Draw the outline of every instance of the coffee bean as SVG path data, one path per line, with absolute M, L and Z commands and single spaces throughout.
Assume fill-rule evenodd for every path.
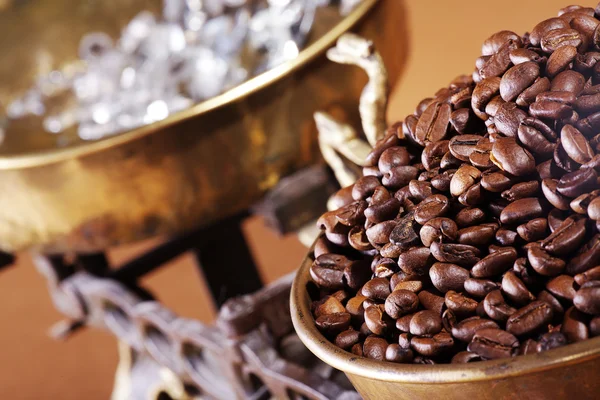
M 498 224 L 492 223 L 486 224 L 464 228 L 458 231 L 458 237 L 457 239 L 458 243 L 463 244 L 474 246 L 482 246 L 486 245 L 490 243 L 494 240 L 495 234 L 498 229 Z
M 592 200 L 588 206 L 587 211 L 588 214 L 590 218 L 597 221 L 600 220 L 600 197 L 595 198 L 597 199 Z
M 413 281 L 408 281 L 400 282 L 396 285 L 395 285 L 393 290 L 407 290 L 413 292 L 413 293 L 417 293 L 422 290 L 423 286 L 423 282 L 416 280 L 411 280 Z
M 547 235 L 548 224 L 546 218 L 537 218 L 528 222 L 517 227 L 517 232 L 521 238 L 528 242 L 531 242 L 539 240 L 543 238 Z
M 600 317 L 593 317 L 589 324 L 589 333 L 591 337 L 595 337 L 600 336 Z
M 530 40 L 531 44 L 535 46 L 539 46 L 543 37 L 550 31 L 556 29 L 567 29 L 570 27 L 569 23 L 564 20 L 560 18 L 550 18 L 539 23 L 533 28 L 530 34 Z
M 376 166 L 383 152 L 392 147 L 398 145 L 399 141 L 396 132 L 399 127 L 400 126 L 396 125 L 389 130 L 387 135 L 376 143 L 372 151 L 367 155 L 366 160 L 366 166 Z
M 519 145 L 514 138 L 501 138 L 493 143 L 491 154 L 491 161 L 501 169 L 516 176 L 521 176 L 529 174 L 535 171 L 535 161 L 531 153 Z
M 373 247 L 366 236 L 366 232 L 363 227 L 358 226 L 354 226 L 350 231 L 348 235 L 348 241 L 350 245 L 355 249 L 361 251 L 367 251 L 373 249 Z
M 515 45 L 517 47 L 521 47 L 521 37 L 512 31 L 505 30 L 495 33 L 485 40 L 482 46 L 482 56 L 491 56 L 498 52 L 503 45 L 511 40 Z
M 527 287 L 519 277 L 512 271 L 507 271 L 504 275 L 502 279 L 502 293 L 513 303 L 521 305 L 526 304 L 535 300 L 535 296 L 531 293 Z
M 434 188 L 441 191 L 448 191 L 450 187 L 451 180 L 456 170 L 448 170 L 439 174 L 431 179 L 431 183 Z
M 518 48 L 510 51 L 509 56 L 511 62 L 515 65 L 530 61 L 536 62 L 536 63 L 540 64 L 543 57 L 534 51 L 529 49 L 523 48 Z
M 393 168 L 387 173 L 383 175 L 382 181 L 383 185 L 389 188 L 394 189 L 398 189 L 408 184 L 412 180 L 417 178 L 419 170 L 413 166 L 398 166 Z
M 439 262 L 450 263 L 468 267 L 475 265 L 480 259 L 480 250 L 473 246 L 458 244 L 448 244 L 433 242 L 430 247 L 431 253 Z
M 513 182 L 510 178 L 506 176 L 504 172 L 484 172 L 481 177 L 481 184 L 484 189 L 488 191 L 496 193 L 501 192 L 508 189 L 512 186 Z
M 506 136 L 512 137 L 516 137 L 518 128 L 521 122 L 528 117 L 526 112 L 518 108 L 517 104 L 513 102 L 506 102 L 500 106 L 494 118 L 495 125 L 499 132 L 500 132 Z
M 555 348 L 561 347 L 567 344 L 567 338 L 563 333 L 559 332 L 549 332 L 540 336 L 539 342 L 537 346 L 537 351 L 540 352 L 546 351 Z
M 590 193 L 585 193 L 579 196 L 571 201 L 570 206 L 572 210 L 579 214 L 586 215 L 587 213 L 589 204 L 600 195 L 600 191 L 597 190 Z
M 418 294 L 420 304 L 427 310 L 433 311 L 439 315 L 441 315 L 444 304 L 444 298 L 434 293 L 430 290 L 421 290 Z
M 396 319 L 404 315 L 415 312 L 417 310 L 419 303 L 418 296 L 414 292 L 400 289 L 396 289 L 389 295 L 385 301 L 385 310 L 388 315 L 393 318 Z
M 578 31 L 568 28 L 558 28 L 560 29 L 549 30 L 541 39 L 540 44 L 543 50 L 548 53 L 552 53 L 562 46 L 572 46 L 577 48 L 583 43 L 581 35 Z
M 345 308 L 339 300 L 332 296 L 326 297 L 324 302 L 317 306 L 314 312 L 315 317 L 319 317 L 323 315 L 327 315 L 346 312 Z
M 410 322 L 410 333 L 417 336 L 428 335 L 434 335 L 440 332 L 442 328 L 442 323 L 441 316 L 435 312 L 427 310 L 416 312 L 412 318 Z
M 566 269 L 566 273 L 572 276 L 586 271 L 600 264 L 600 234 L 596 234 L 589 242 L 585 244 L 569 262 Z
M 356 296 L 348 300 L 346 304 L 346 311 L 351 315 L 353 319 L 360 320 L 360 321 L 364 320 L 364 307 L 363 303 L 368 297 L 357 294 Z
M 347 330 L 350 326 L 351 318 L 350 314 L 343 312 L 345 313 L 339 313 L 323 315 L 317 318 L 315 321 L 318 328 L 324 335 L 330 337 L 334 337 L 343 331 Z
M 571 125 L 566 125 L 562 128 L 561 135 L 561 142 L 566 152 L 572 159 L 581 164 L 582 164 L 590 160 L 595 155 L 585 137 L 581 133 L 581 132 Z
M 473 207 L 466 207 L 458 212 L 455 217 L 456 224 L 461 227 L 466 227 L 475 225 L 481 223 L 485 220 L 485 214 L 481 209 Z
M 560 72 L 566 69 L 569 65 L 575 58 L 577 54 L 577 48 L 574 46 L 566 45 L 560 47 L 550 55 L 546 64 L 546 74 L 551 78 L 555 76 Z
M 469 156 L 469 161 L 475 166 L 479 168 L 491 168 L 493 165 L 490 158 L 490 153 L 492 148 L 492 144 L 489 139 L 484 137 L 480 139 L 477 143 L 473 152 Z
M 375 268 L 373 269 L 373 273 L 375 277 L 380 278 L 385 278 L 389 279 L 398 271 L 398 267 L 396 263 L 393 259 L 387 258 L 382 258 L 375 264 Z M 391 282 L 390 287 L 391 289 Z
M 482 120 L 486 120 L 488 117 L 484 110 L 486 105 L 495 95 L 499 94 L 501 79 L 498 77 L 494 77 L 490 78 L 484 79 L 477 84 L 473 91 L 471 103 L 471 106 L 475 114 Z
M 515 249 L 510 247 L 506 247 L 488 255 L 475 264 L 471 270 L 471 275 L 475 278 L 488 278 L 500 275 L 512 267 L 517 258 L 517 253 Z
M 448 198 L 442 195 L 437 194 L 428 197 L 415 207 L 414 216 L 415 220 L 420 224 L 424 224 L 430 220 L 434 218 L 441 217 L 449 210 L 449 202 Z
M 390 293 L 390 285 L 388 279 L 382 278 L 375 278 L 370 280 L 363 286 L 361 290 L 361 294 L 366 297 L 373 300 L 385 301 L 385 300 Z
M 576 293 L 573 299 L 573 304 L 579 311 L 596 316 L 600 315 L 600 281 L 589 281 L 584 284 Z
M 452 126 L 458 133 L 463 134 L 475 132 L 479 131 L 482 125 L 480 119 L 476 117 L 476 116 L 470 108 L 460 108 L 460 109 L 453 111 L 450 116 L 450 122 Z
M 537 244 L 527 249 L 527 254 L 528 260 L 534 270 L 541 275 L 546 276 L 556 276 L 562 273 L 565 269 L 565 261 L 559 258 L 553 257 L 540 246 Z
M 440 141 L 427 143 L 422 153 L 421 157 L 421 161 L 426 169 L 429 170 L 440 166 L 441 158 L 447 153 L 449 149 L 449 141 L 445 140 Z
M 535 100 L 538 94 L 545 92 L 551 89 L 551 85 L 550 81 L 547 77 L 543 77 L 537 79 L 532 85 L 522 91 L 517 97 L 515 101 L 518 106 L 525 107 L 529 106 L 536 101 Z
M 587 324 L 589 317 L 574 307 L 570 307 L 565 313 L 565 314 L 560 331 L 564 334 L 568 341 L 572 343 L 588 339 L 590 335 Z
M 385 360 L 390 362 L 401 363 L 411 363 L 414 358 L 414 354 L 412 350 L 403 348 L 397 344 L 389 344 L 386 350 L 385 355 Z
M 561 303 L 553 295 L 546 291 L 544 289 L 538 293 L 537 300 L 547 302 L 545 303 L 549 304 L 553 311 L 554 320 L 557 322 L 561 321 L 564 313 L 564 309 Z
M 501 211 L 500 220 L 503 224 L 515 224 L 525 222 L 531 219 L 541 217 L 543 214 L 543 208 L 538 198 L 529 197 L 529 198 L 520 199 L 511 203 Z
M 512 101 L 528 87 L 535 82 L 535 80 L 540 74 L 540 68 L 538 64 L 534 62 L 526 62 L 514 66 L 507 71 L 502 78 L 499 87 L 500 94 L 505 101 Z
M 483 279 L 467 278 L 464 283 L 464 288 L 467 293 L 472 296 L 478 298 L 483 299 L 489 293 L 499 288 L 498 284 L 490 280 Z
M 583 91 L 585 84 L 586 79 L 583 75 L 575 71 L 569 70 L 559 73 L 552 81 L 550 91 L 566 91 L 571 92 L 577 95 Z
M 462 294 L 452 290 L 451 290 L 446 293 L 445 298 L 445 304 L 448 309 L 456 315 L 460 317 L 464 317 L 472 315 L 475 313 L 478 305 L 478 302 Z
M 420 235 L 422 243 L 428 248 L 432 242 L 446 242 L 455 240 L 457 236 L 457 227 L 455 222 L 447 218 L 433 218 L 426 223 L 420 230 Z
M 468 135 L 459 135 L 452 138 L 449 142 L 449 150 L 453 156 L 462 161 L 469 161 L 469 157 L 474 150 L 477 144 L 482 137 L 478 135 Z
M 503 192 L 501 196 L 507 200 L 511 202 L 524 198 L 534 196 L 538 194 L 540 186 L 538 181 L 530 181 L 518 183 L 514 185 L 509 189 Z
M 487 294 L 483 301 L 483 306 L 486 313 L 490 318 L 496 321 L 504 322 L 513 314 L 517 311 L 516 309 L 507 304 L 500 290 L 495 290 Z
M 481 176 L 481 172 L 476 168 L 469 165 L 462 165 L 456 172 L 453 176 L 450 185 L 450 191 L 453 196 L 459 196 L 467 191 Z
M 384 305 L 379 304 L 377 305 L 371 305 L 365 309 L 364 318 L 366 324 L 369 330 L 373 333 L 381 336 L 386 334 L 391 327 L 392 321 L 385 312 Z
M 427 274 L 428 269 L 430 268 L 434 261 L 429 248 L 425 247 L 414 247 L 400 254 L 398 261 L 398 265 L 402 271 L 408 274 L 423 275 Z
M 600 282 L 600 266 L 599 266 L 592 268 L 582 273 L 575 275 L 574 278 L 575 282 L 580 286 L 589 281 L 599 280 Z
M 541 246 L 546 250 L 552 254 L 559 255 L 566 255 L 576 250 L 582 245 L 586 234 L 585 219 L 569 217 L 549 236 L 541 242 Z
M 413 350 L 422 355 L 430 357 L 437 356 L 451 349 L 454 344 L 454 340 L 450 334 L 443 332 L 437 334 L 432 337 L 413 337 L 411 340 L 411 346 Z
M 364 215 L 366 219 L 375 224 L 385 221 L 389 219 L 393 219 L 397 215 L 401 205 L 399 201 L 396 198 L 392 197 L 378 204 L 373 204 L 368 207 L 364 210 Z
M 423 146 L 425 146 L 427 142 L 436 142 L 443 139 L 446 135 L 449 123 L 451 111 L 451 107 L 449 104 L 437 102 L 432 102 L 422 114 L 416 127 L 415 136 L 416 142 Z
M 379 337 L 374 336 L 370 336 L 365 339 L 363 347 L 364 358 L 365 357 L 376 360 L 383 361 L 385 360 L 386 351 L 388 346 L 388 342 L 384 339 Z
M 480 329 L 475 334 L 472 340 L 467 347 L 468 351 L 478 354 L 478 355 L 487 359 L 495 359 L 513 356 L 517 351 L 519 346 L 519 342 L 517 338 L 508 332 L 498 329 Z
M 568 210 L 570 205 L 569 204 L 569 199 L 561 194 L 557 189 L 558 185 L 558 180 L 547 178 L 542 180 L 542 191 L 546 199 L 555 207 L 560 210 Z
M 534 301 L 518 310 L 509 317 L 506 323 L 506 330 L 514 335 L 519 336 L 526 335 L 538 331 L 551 321 L 553 314 L 552 308 L 546 303 L 542 301 Z
M 351 349 L 354 345 L 358 344 L 362 337 L 359 331 L 351 329 L 341 332 L 335 339 L 335 345 L 345 350 Z
M 452 290 L 455 291 L 461 291 L 464 286 L 464 282 L 469 276 L 469 271 L 457 265 L 448 263 L 438 263 L 433 264 L 429 271 L 429 275 L 432 283 L 440 292 L 445 293 Z
M 588 168 L 586 169 L 580 169 L 566 174 L 559 180 L 556 188 L 562 195 L 570 197 L 576 197 L 582 194 L 593 190 L 598 187 L 598 175 L 594 169 Z
M 557 299 L 562 300 L 567 300 L 572 302 L 575 295 L 575 286 L 574 288 L 575 281 L 572 276 L 566 275 L 560 275 L 555 278 L 551 280 L 546 283 L 546 290 L 554 295 Z
M 342 289 L 344 286 L 343 277 L 345 268 L 352 263 L 349 259 L 344 256 L 335 254 L 324 254 L 315 259 L 310 270 L 311 277 L 318 285 L 329 289 L 336 290 Z

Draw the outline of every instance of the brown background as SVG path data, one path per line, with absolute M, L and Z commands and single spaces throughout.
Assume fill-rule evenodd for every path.
M 0 393 L 2 398 L 19 399 L 109 399 L 117 356 L 114 340 L 107 333 L 86 329 L 65 342 L 54 342 L 47 338 L 46 330 L 61 317 L 52 307 L 43 280 L 35 271 L 28 257 L 23 254 L 17 265 L 0 273 L 0 319 L 2 326 L 0 333 Z M 537 21 L 553 16 L 560 7 L 567 5 L 564 0 L 474 0 L 454 1 L 432 0 L 406 0 L 407 6 L 411 50 L 404 75 L 396 86 L 389 111 L 391 120 L 401 119 L 413 110 L 418 101 L 432 94 L 459 74 L 471 72 L 482 41 L 493 32 L 503 29 L 509 29 L 521 33 L 532 28 Z M 166 305 L 181 315 L 211 321 L 215 312 L 190 256 L 184 255 L 165 268 L 146 279 L 144 283 L 162 299 Z M 265 228 L 258 218 L 247 221 L 245 229 L 265 281 L 270 281 L 294 269 L 303 255 L 303 247 L 292 237 L 280 239 Z M 109 255 L 112 261 L 121 262 L 157 242 L 150 242 L 115 250 Z M 579 4 L 593 6 L 594 2 L 588 0 Z

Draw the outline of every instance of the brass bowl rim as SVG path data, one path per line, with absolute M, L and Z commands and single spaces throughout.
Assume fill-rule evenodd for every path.
M 309 270 L 312 263 L 311 255 L 313 250 L 311 248 L 301 265 L 293 282 L 290 297 L 290 311 L 295 330 L 301 340 L 308 349 L 327 364 L 346 373 L 371 379 L 399 383 L 438 383 L 464 383 L 476 381 L 496 380 L 536 373 L 546 370 L 562 367 L 600 357 L 600 337 L 594 338 L 537 354 L 465 364 L 441 364 L 431 365 L 399 364 L 378 361 L 357 356 L 334 345 L 317 330 L 309 305 L 310 301 L 305 285 L 311 280 Z
M 351 13 L 344 17 L 325 34 L 317 39 L 309 46 L 301 50 L 296 58 L 279 65 L 264 72 L 221 94 L 196 104 L 189 108 L 173 114 L 163 120 L 146 125 L 99 140 L 82 143 L 62 149 L 58 148 L 36 152 L 11 155 L 0 155 L 0 170 L 8 170 L 34 167 L 58 162 L 68 159 L 80 157 L 131 142 L 181 122 L 243 99 L 294 72 L 321 55 L 344 33 L 348 31 L 360 21 L 380 0 L 363 0 Z

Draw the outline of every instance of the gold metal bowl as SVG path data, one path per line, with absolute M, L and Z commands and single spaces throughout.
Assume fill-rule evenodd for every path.
M 537 354 L 461 365 L 422 365 L 386 363 L 356 356 L 339 348 L 327 340 L 317 329 L 310 308 L 310 299 L 305 286 L 310 281 L 311 251 L 302 263 L 293 284 L 291 294 L 291 316 L 297 334 L 310 351 L 326 363 L 344 372 L 364 399 L 384 400 L 389 399 L 442 399 L 446 400 L 505 399 L 597 399 L 600 393 L 600 381 L 597 376 L 600 369 L 600 337 Z
M 351 14 L 342 19 L 332 13 L 318 16 L 309 44 L 296 59 L 266 72 L 224 93 L 151 125 L 95 142 L 74 142 L 66 147 L 59 148 L 50 134 L 29 129 L 13 136 L 9 130 L 0 150 L 0 248 L 8 252 L 32 248 L 44 252 L 88 252 L 161 234 L 175 234 L 207 224 L 247 208 L 286 174 L 320 161 L 312 113 L 317 110 L 341 110 L 358 126 L 357 100 L 366 82 L 365 74 L 357 68 L 340 66 L 326 61 L 324 53 L 345 31 L 354 31 L 372 40 L 386 62 L 391 84 L 397 79 L 404 64 L 407 48 L 404 6 L 402 0 L 364 0 Z M 54 68 L 74 59 L 78 41 L 83 33 L 98 29 L 114 35 L 138 10 L 156 8 L 157 1 L 130 0 L 106 1 L 38 0 L 22 1 L 0 0 L 0 50 L 4 56 L 0 69 L 0 103 L 31 84 L 41 60 L 50 60 Z

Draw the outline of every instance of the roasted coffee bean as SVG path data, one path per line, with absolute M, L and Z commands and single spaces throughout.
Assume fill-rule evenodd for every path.
M 519 277 L 512 271 L 507 271 L 504 275 L 502 279 L 502 285 L 501 283 L 502 293 L 512 302 L 521 305 L 526 304 L 535 300 L 535 296 L 531 293 L 527 287 Z
M 452 195 L 457 197 L 466 192 L 469 188 L 475 184 L 477 180 L 481 177 L 481 172 L 476 168 L 472 166 L 468 165 L 463 165 L 454 174 L 450 183 L 450 191 Z
M 358 343 L 354 345 L 353 345 L 350 351 L 353 354 L 360 357 L 363 357 L 364 353 L 363 352 L 363 348 L 362 344 Z
M 546 303 L 542 301 L 534 301 L 518 310 L 509 317 L 506 323 L 506 331 L 517 336 L 527 335 L 540 330 L 553 319 L 553 309 Z
M 549 304 L 553 311 L 554 320 L 558 322 L 563 320 L 562 319 L 564 313 L 564 309 L 561 303 L 553 295 L 546 291 L 543 290 L 538 293 L 537 300 L 547 302 L 545 303 Z
M 395 146 L 399 143 L 398 138 L 396 131 L 401 127 L 398 125 L 394 125 L 388 132 L 385 137 L 377 142 L 374 147 L 372 151 L 367 155 L 366 160 L 366 165 L 372 167 L 377 165 L 380 158 L 383 152 L 390 148 Z
M 390 293 L 390 284 L 388 279 L 384 278 L 373 278 L 364 285 L 361 290 L 361 294 L 366 297 L 373 300 L 384 301 Z
M 545 138 L 542 133 L 533 127 L 522 124 L 518 128 L 517 135 L 521 143 L 530 151 L 535 155 L 548 157 L 553 154 L 555 145 Z
M 492 150 L 492 144 L 488 138 L 482 137 L 478 142 L 474 150 L 469 157 L 469 161 L 475 166 L 479 168 L 492 168 L 493 164 L 490 158 L 491 148 Z
M 384 221 L 372 226 L 366 230 L 366 234 L 368 239 L 371 243 L 380 244 L 386 244 L 390 239 L 392 232 L 397 225 L 395 221 Z
M 433 242 L 430 247 L 431 253 L 439 262 L 450 263 L 468 267 L 475 265 L 480 259 L 480 250 L 473 246 L 457 244 L 448 244 Z
M 351 246 L 355 249 L 361 251 L 367 251 L 373 249 L 373 247 L 367 238 L 365 229 L 360 226 L 354 226 L 350 231 L 348 235 L 348 241 Z
M 484 189 L 491 192 L 502 192 L 508 189 L 513 185 L 513 181 L 503 172 L 493 172 L 482 174 L 481 179 L 481 184 Z
M 501 196 L 510 202 L 516 201 L 516 200 L 537 195 L 539 191 L 540 186 L 538 181 L 529 181 L 527 182 L 521 182 L 514 185 L 509 189 L 502 192 Z
M 351 329 L 341 332 L 335 339 L 335 344 L 339 347 L 345 350 L 351 349 L 354 345 L 358 344 L 362 337 L 359 331 Z
M 510 246 L 514 244 L 515 244 L 516 240 L 518 237 L 518 233 L 515 231 L 503 228 L 500 228 L 496 233 L 496 241 L 503 246 Z
M 528 87 L 535 82 L 536 78 L 540 75 L 540 68 L 538 64 L 534 62 L 526 62 L 514 66 L 507 71 L 502 78 L 499 87 L 500 94 L 505 101 L 512 101 Z
M 493 143 L 491 154 L 491 161 L 501 169 L 515 176 L 521 176 L 529 174 L 535 171 L 535 161 L 533 156 L 525 149 L 518 144 L 514 138 L 500 138 Z
M 547 160 L 537 165 L 536 168 L 537 171 L 540 179 L 545 179 L 552 178 L 553 174 L 553 169 L 555 169 L 552 158 Z
M 383 361 L 385 360 L 386 351 L 388 346 L 388 342 L 384 339 L 380 337 L 374 336 L 370 336 L 365 339 L 363 347 L 363 351 L 364 357 L 376 360 Z
M 581 46 L 583 42 L 581 34 L 577 31 L 573 29 L 567 28 L 558 28 L 560 29 L 549 30 L 541 39 L 540 44 L 543 50 L 548 53 L 552 53 L 562 46 L 570 46 L 577 47 Z
M 392 325 L 392 321 L 385 312 L 384 305 L 378 304 L 380 305 L 371 305 L 365 309 L 364 317 L 365 323 L 370 331 L 377 335 L 381 336 L 386 334 L 391 326 Z
M 425 146 L 427 142 L 436 142 L 443 139 L 446 135 L 449 123 L 451 111 L 451 107 L 448 103 L 432 102 L 425 110 L 419 119 L 416 127 L 415 136 L 416 142 L 423 146 Z
M 521 122 L 528 116 L 526 112 L 518 108 L 517 104 L 513 102 L 506 102 L 500 106 L 494 118 L 495 125 L 499 132 L 500 132 L 506 136 L 513 137 L 517 137 L 517 130 Z
M 326 315 L 346 312 L 346 309 L 338 299 L 332 296 L 326 297 L 324 302 L 323 302 L 317 306 L 314 312 L 315 317 L 319 317 L 323 315 Z
M 558 186 L 558 180 L 547 178 L 542 180 L 542 191 L 547 201 L 555 207 L 560 210 L 568 210 L 570 205 L 569 204 L 569 199 L 565 196 L 560 193 L 557 188 Z
M 345 268 L 353 262 L 344 256 L 335 254 L 324 254 L 315 259 L 310 270 L 311 277 L 319 286 L 333 290 L 338 290 L 344 287 L 343 277 Z
M 507 304 L 500 290 L 496 290 L 491 292 L 487 295 L 483 301 L 483 306 L 486 313 L 490 318 L 496 321 L 504 322 L 513 314 L 517 311 L 516 309 Z
M 464 228 L 458 231 L 458 235 L 457 239 L 458 243 L 467 245 L 476 246 L 484 246 L 490 243 L 494 240 L 495 234 L 498 229 L 498 224 L 492 223 L 486 224 Z
M 534 27 L 530 34 L 530 40 L 531 44 L 535 46 L 539 46 L 543 37 L 550 31 L 556 29 L 568 29 L 570 26 L 568 22 L 563 19 L 559 18 L 550 18 L 539 23 Z
M 396 289 L 389 295 L 385 301 L 385 312 L 391 317 L 395 319 L 399 318 L 404 315 L 417 311 L 419 303 L 418 296 L 414 292 L 401 289 Z
M 427 143 L 421 155 L 421 161 L 425 168 L 429 170 L 440 166 L 441 158 L 447 153 L 449 149 L 449 141 L 445 140 L 440 141 Z
M 436 294 L 429 290 L 421 290 L 418 294 L 420 304 L 427 310 L 433 311 L 439 315 L 441 315 L 444 304 L 444 298 Z
M 511 268 L 517 258 L 517 253 L 515 249 L 510 247 L 506 247 L 488 255 L 475 264 L 471 270 L 471 275 L 475 278 L 488 278 L 500 275 Z
M 485 214 L 481 209 L 472 207 L 466 207 L 458 212 L 455 217 L 456 224 L 461 227 L 466 227 L 476 225 L 484 221 L 485 219 Z
M 429 248 L 425 247 L 414 247 L 400 254 L 398 261 L 398 265 L 402 271 L 408 274 L 422 275 L 427 274 L 427 272 L 435 260 L 432 256 Z
M 600 281 L 589 281 L 584 284 L 576 293 L 573 299 L 573 303 L 576 308 L 584 313 L 589 314 L 596 316 L 600 315 Z
M 385 360 L 390 362 L 401 363 L 411 363 L 414 358 L 414 354 L 412 350 L 403 348 L 397 344 L 389 344 L 386 350 L 385 355 Z
M 452 335 L 457 339 L 463 342 L 470 342 L 473 338 L 476 332 L 482 329 L 495 329 L 499 328 L 497 323 L 491 320 L 477 317 L 472 317 L 459 322 L 452 329 Z
M 364 210 L 364 214 L 367 220 L 375 224 L 394 218 L 398 213 L 401 206 L 400 202 L 394 197 L 392 197 L 387 200 L 383 202 L 378 204 L 374 204 L 368 207 Z
M 490 100 L 499 93 L 501 80 L 498 76 L 481 80 L 476 86 L 473 91 L 471 103 L 471 106 L 474 112 L 480 119 L 485 120 L 489 118 L 485 112 L 485 107 Z
M 590 193 L 585 193 L 572 200 L 570 204 L 571 209 L 577 213 L 584 215 L 586 216 L 589 204 L 600 195 L 600 191 L 597 190 Z
M 383 175 L 382 181 L 383 185 L 389 188 L 394 189 L 398 189 L 408 184 L 412 180 L 417 178 L 419 170 L 413 166 L 400 166 L 393 168 L 387 173 Z
M 486 106 L 485 109 L 485 113 L 489 115 L 489 117 L 492 117 L 485 121 L 485 124 L 489 126 L 493 121 L 493 116 L 494 118 L 497 114 L 498 110 L 505 102 L 500 95 L 496 95 L 498 96 L 493 97 Z
M 410 340 L 411 336 L 408 332 L 409 328 L 409 321 L 406 324 L 406 332 L 400 333 L 398 336 L 398 344 L 400 348 L 405 349 L 410 349 Z M 403 318 L 406 319 L 406 317 L 408 317 L 412 318 L 412 314 L 411 316 L 407 316 Z
M 429 220 L 420 230 L 420 237 L 423 244 L 428 247 L 434 242 L 451 242 L 456 239 L 458 230 L 456 223 L 452 219 L 440 217 L 442 218 L 434 218 Z
M 396 263 L 393 259 L 387 258 L 383 258 L 374 266 L 373 273 L 375 277 L 380 278 L 385 278 L 390 279 L 394 274 L 398 272 L 398 267 Z M 390 286 L 391 288 L 391 283 Z
M 358 294 L 356 296 L 348 300 L 345 307 L 347 312 L 355 319 L 360 321 L 364 320 L 364 307 L 363 303 L 368 297 Z
M 400 282 L 396 285 L 395 285 L 393 290 L 406 290 L 410 291 L 414 293 L 417 293 L 422 290 L 423 286 L 423 281 L 414 280 L 412 281 L 408 281 Z
M 538 94 L 545 92 L 551 89 L 551 84 L 550 80 L 546 77 L 542 77 L 537 79 L 533 84 L 521 92 L 517 97 L 515 101 L 519 106 L 524 107 L 530 106 L 535 100 Z
M 461 194 L 458 198 L 459 203 L 465 206 L 475 206 L 481 204 L 484 199 L 484 193 L 482 192 L 481 183 L 476 183 L 468 188 L 465 192 Z
M 442 330 L 442 322 L 441 317 L 438 313 L 428 310 L 416 312 L 412 318 L 410 322 L 410 333 L 417 336 L 428 335 L 434 335 L 438 333 Z
M 568 91 L 573 93 L 577 95 L 583 91 L 585 84 L 586 79 L 583 75 L 575 71 L 569 70 L 559 73 L 552 81 L 550 91 Z
M 548 59 L 546 65 L 546 74 L 551 78 L 555 76 L 560 72 L 568 68 L 569 64 L 574 60 L 577 55 L 577 49 L 575 46 L 565 45 L 567 46 L 562 46 L 552 53 Z
M 478 354 L 478 355 L 487 359 L 495 359 L 513 356 L 517 351 L 519 346 L 519 342 L 517 338 L 508 332 L 498 329 L 480 329 L 475 334 L 468 346 L 468 351 Z
M 549 332 L 540 336 L 540 338 L 537 347 L 537 352 L 541 352 L 549 350 L 554 348 L 561 347 L 567 344 L 567 338 L 563 333 L 559 332 Z
M 451 290 L 446 293 L 445 298 L 445 303 L 446 307 L 456 315 L 460 317 L 464 317 L 472 315 L 475 313 L 478 305 L 478 302 L 464 295 L 453 290 Z
M 441 217 L 448 211 L 450 206 L 448 198 L 442 195 L 437 194 L 431 196 L 427 198 L 417 205 L 414 212 L 414 219 L 420 224 L 424 224 L 430 220 L 434 218 Z
M 461 351 L 452 357 L 451 364 L 463 364 L 473 362 L 482 361 L 483 359 L 482 357 L 475 353 L 474 353 L 467 351 Z
M 590 269 L 582 273 L 575 275 L 574 278 L 575 282 L 580 286 L 589 281 L 593 281 L 596 280 L 600 281 L 600 266 L 596 266 L 596 267 Z
M 353 186 L 352 191 L 352 197 L 356 200 L 365 200 L 372 195 L 377 187 L 381 186 L 381 183 L 377 177 L 373 176 L 363 176 L 357 180 Z
M 482 52 L 481 50 L 483 56 L 491 56 L 498 52 L 501 47 L 506 43 L 510 41 L 514 42 L 517 47 L 521 47 L 522 44 L 521 37 L 512 31 L 504 30 L 493 34 L 485 40 L 482 46 Z
M 467 134 L 465 135 L 459 135 L 452 138 L 449 142 L 449 150 L 453 156 L 462 161 L 469 161 L 470 154 L 474 151 L 477 144 L 482 137 L 478 135 Z
M 396 245 L 392 243 L 386 243 L 379 251 L 382 257 L 389 258 L 396 258 L 400 255 L 403 250 L 402 247 Z
M 418 242 L 419 238 L 418 233 L 416 229 L 416 223 L 414 218 L 414 214 L 415 213 L 411 212 L 406 215 L 398 220 L 389 236 L 389 240 L 394 244 L 407 248 L 414 245 Z
M 573 276 L 584 272 L 600 264 L 600 234 L 596 234 L 589 242 L 585 244 L 569 262 L 566 268 L 566 273 Z
M 565 312 L 563 322 L 562 320 L 561 332 L 565 335 L 569 342 L 576 342 L 588 339 L 589 337 L 589 332 L 587 324 L 589 317 L 574 307 L 571 307 Z
M 483 125 L 481 121 L 470 108 L 461 108 L 457 110 L 452 112 L 450 119 L 451 126 L 460 134 L 465 134 L 472 133 L 480 131 Z
M 483 299 L 488 294 L 492 291 L 499 289 L 499 285 L 493 281 L 484 279 L 469 278 L 464 281 L 464 288 L 467 293 L 472 296 L 478 298 Z
M 410 157 L 408 152 L 405 147 L 398 146 L 394 146 L 387 149 L 382 153 L 378 161 L 378 165 L 379 169 L 383 174 L 388 173 L 392 169 L 398 166 L 405 166 L 409 165 L 410 161 Z
M 514 224 L 526 222 L 526 221 L 543 216 L 544 210 L 538 198 L 531 197 L 529 198 L 520 199 L 513 202 L 503 209 L 499 220 L 504 224 Z
M 594 220 L 599 221 L 600 219 L 600 197 L 598 197 L 590 202 L 589 206 L 588 204 L 587 212 L 590 218 Z
M 565 261 L 559 258 L 553 257 L 538 244 L 536 242 L 536 246 L 532 246 L 527 249 L 527 257 L 530 264 L 537 273 L 544 276 L 556 276 L 562 273 L 565 269 Z
M 437 356 L 451 349 L 454 344 L 454 340 L 450 334 L 443 332 L 437 334 L 432 337 L 413 337 L 411 340 L 411 346 L 413 350 L 422 355 L 430 357 Z
M 565 196 L 571 197 L 572 198 L 593 190 L 598 188 L 598 175 L 595 170 L 591 168 L 581 169 L 566 174 L 559 179 L 557 186 L 558 192 Z
M 589 324 L 589 333 L 591 337 L 595 337 L 600 336 L 600 317 L 593 317 Z
M 442 158 L 441 162 L 440 163 L 440 168 L 445 169 L 455 169 L 461 166 L 462 164 L 461 160 L 458 159 L 451 154 L 453 153 L 447 152 Z
M 343 312 L 344 313 L 339 313 L 323 315 L 317 318 L 315 321 L 318 328 L 325 336 L 334 337 L 343 331 L 347 330 L 350 326 L 351 318 L 350 314 Z
M 541 241 L 541 246 L 546 250 L 552 254 L 559 255 L 566 255 L 576 250 L 582 245 L 586 234 L 585 219 L 569 217 L 563 221 L 561 225 L 549 236 L 545 239 Z
M 587 114 L 596 113 L 600 107 L 600 93 L 597 93 L 589 95 L 582 95 L 576 100 L 574 108 L 579 112 L 583 114 Z
M 457 265 L 448 263 L 438 263 L 433 264 L 429 271 L 429 275 L 432 283 L 440 292 L 445 293 L 449 291 L 461 291 L 464 286 L 464 282 L 469 276 L 469 271 Z
M 546 218 L 537 218 L 528 222 L 517 227 L 517 232 L 521 238 L 528 242 L 531 242 L 539 240 L 543 238 L 547 235 L 548 223 Z

